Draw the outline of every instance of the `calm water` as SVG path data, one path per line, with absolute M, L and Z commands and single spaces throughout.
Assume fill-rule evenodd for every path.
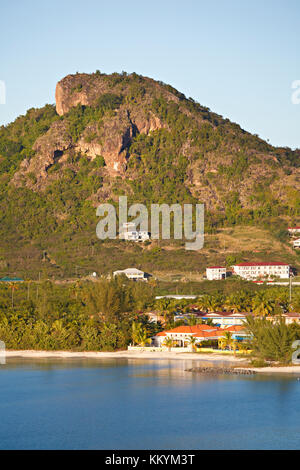
M 5 366 L 0 366 L 0 449 L 215 449 L 300 449 L 300 381 L 296 377 L 247 376 L 211 377 L 184 372 L 185 368 L 191 366 L 190 361 L 157 361 L 145 362 L 125 360 L 105 360 L 101 361 L 83 360 L 70 361 L 52 360 L 34 361 L 10 359 Z

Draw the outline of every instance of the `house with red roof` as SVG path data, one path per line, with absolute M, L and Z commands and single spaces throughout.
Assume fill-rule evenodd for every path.
M 159 333 L 152 338 L 152 345 L 159 347 L 163 346 L 166 338 L 171 338 L 173 342 L 174 346 L 185 347 L 189 347 L 191 337 L 195 337 L 198 343 L 207 340 L 217 340 L 224 335 L 224 330 L 220 328 L 202 324 L 198 325 L 190 326 L 181 326 L 168 330 Z
M 276 277 L 280 278 L 285 279 L 290 277 L 291 270 L 291 266 L 288 264 L 280 262 L 266 262 L 254 263 L 248 262 L 250 263 L 243 263 L 237 264 L 232 266 L 233 273 L 247 280 L 251 280 L 255 279 L 264 278 Z
M 300 233 L 300 226 L 295 226 L 293 227 L 288 227 L 288 232 L 293 235 L 294 234 Z

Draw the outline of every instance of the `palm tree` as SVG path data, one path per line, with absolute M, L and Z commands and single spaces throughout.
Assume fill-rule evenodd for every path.
M 225 332 L 224 336 L 220 338 L 218 342 L 219 344 L 219 346 L 222 350 L 226 348 L 227 346 L 230 350 L 233 344 L 232 335 L 228 330 L 227 332 Z
M 269 315 L 273 313 L 274 311 L 274 302 L 268 299 L 265 293 L 263 292 L 259 293 L 254 297 L 252 305 L 253 311 L 254 314 L 260 317 L 264 317 Z
M 148 334 L 146 328 L 143 328 L 139 335 L 138 340 L 138 344 L 143 347 L 147 346 L 145 345 L 151 343 L 151 338 L 148 337 Z
M 139 344 L 139 340 L 142 332 L 142 324 L 137 322 L 132 322 L 132 335 L 133 345 L 138 344 Z
M 16 283 L 11 282 L 9 283 L 9 287 L 11 290 L 11 305 L 13 309 L 14 307 L 14 291 L 19 289 L 18 288 L 15 284 Z
M 163 344 L 165 346 L 169 349 L 167 350 L 170 351 L 172 346 L 173 346 L 173 342 L 172 338 L 171 338 L 167 336 L 164 341 Z
M 189 342 L 188 342 L 192 350 L 194 351 L 196 350 L 196 346 L 197 338 L 195 336 L 191 336 L 189 339 Z

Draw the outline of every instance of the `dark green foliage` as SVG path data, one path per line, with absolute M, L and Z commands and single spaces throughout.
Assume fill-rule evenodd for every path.
M 103 280 L 96 283 L 83 282 L 71 284 L 67 286 L 59 286 L 49 282 L 17 284 L 12 292 L 12 285 L 0 284 L 0 337 L 8 349 L 32 349 L 55 350 L 63 349 L 82 350 L 112 350 L 125 348 L 131 340 L 131 324 L 137 317 L 137 311 L 147 307 L 152 296 L 150 287 L 117 280 L 112 281 Z M 141 320 L 148 329 L 148 323 L 144 317 Z M 149 324 L 149 332 L 153 328 Z
M 265 319 L 254 319 L 248 316 L 246 326 L 248 331 L 251 336 L 251 347 L 254 353 L 261 359 L 275 361 L 282 363 L 290 363 L 293 351 L 291 346 L 294 341 L 300 338 L 300 326 L 295 324 L 286 325 L 284 319 L 280 319 L 277 321 L 271 322 Z
M 72 108 L 68 113 L 63 116 L 63 119 L 67 120 L 69 133 L 72 137 L 74 142 L 76 142 L 88 124 L 97 122 L 99 123 L 107 111 L 116 109 L 122 104 L 123 98 L 122 96 L 110 93 L 112 94 L 105 94 L 101 95 L 97 101 L 96 105 L 92 107 L 90 106 L 77 105 L 77 106 Z
M 17 168 L 19 163 L 25 158 L 30 159 L 34 154 L 32 147 L 36 139 L 47 131 L 52 123 L 58 118 L 54 106 L 50 105 L 46 105 L 44 108 L 38 109 L 33 108 L 27 111 L 26 115 L 18 117 L 14 122 L 6 126 L 0 127 L 0 176 L 5 173 L 9 173 L 12 174 Z

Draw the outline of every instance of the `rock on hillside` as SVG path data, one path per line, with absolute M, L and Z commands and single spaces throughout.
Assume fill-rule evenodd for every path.
M 12 180 L 16 186 L 26 185 L 35 191 L 44 189 L 54 180 L 60 178 L 64 170 L 68 168 L 77 173 L 76 162 L 80 157 L 92 161 L 99 157 L 103 158 L 105 165 L 100 174 L 108 185 L 118 175 L 124 180 L 137 182 L 141 197 L 149 198 L 149 194 L 163 194 L 176 200 L 189 198 L 206 203 L 208 209 L 226 213 L 228 217 L 244 208 L 260 207 L 262 203 L 272 209 L 279 202 L 286 205 L 293 199 L 293 206 L 297 205 L 300 187 L 299 152 L 293 152 L 289 149 L 274 148 L 259 138 L 246 132 L 237 125 L 205 108 L 168 85 L 134 74 L 116 74 L 108 75 L 97 72 L 93 74 L 70 74 L 57 83 L 55 95 L 57 116 L 49 129 L 37 138 L 32 147 L 34 155 L 23 159 Z M 95 193 L 91 198 L 97 200 Z M 150 190 L 145 187 L 151 185 Z

